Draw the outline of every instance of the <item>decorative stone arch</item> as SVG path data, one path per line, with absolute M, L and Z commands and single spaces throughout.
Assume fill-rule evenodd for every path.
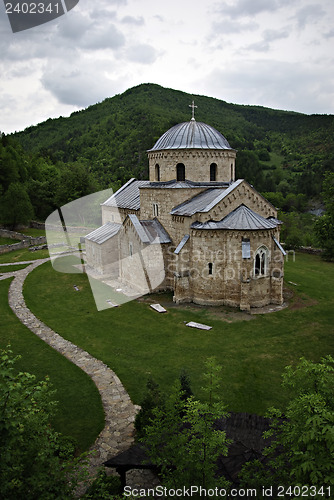
M 254 255 L 254 259 L 253 276 L 256 278 L 263 276 L 265 276 L 268 274 L 269 260 L 269 249 L 264 245 L 260 245 L 256 251 Z
M 179 181 L 185 181 L 185 165 L 182 163 L 178 163 L 176 166 L 176 180 Z

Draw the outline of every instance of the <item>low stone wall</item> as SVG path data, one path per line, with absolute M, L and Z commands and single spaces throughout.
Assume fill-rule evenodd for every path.
M 298 247 L 298 251 L 303 253 L 314 254 L 321 255 L 323 251 L 323 250 L 318 248 L 308 247 L 300 246 L 302 247 Z
M 35 237 L 31 237 L 15 231 L 10 231 L 6 229 L 0 228 L 0 236 L 2 237 L 9 238 L 15 240 L 20 240 L 20 242 L 12 244 L 0 245 L 0 255 L 6 253 L 25 248 L 32 246 L 36 246 L 46 244 L 46 236 Z
M 43 229 L 44 231 L 45 227 L 45 223 L 35 221 L 31 221 L 30 223 L 30 227 L 32 228 L 39 229 Z
M 24 240 L 28 238 L 28 236 L 26 236 L 23 234 L 18 232 L 12 231 L 2 228 L 0 228 L 0 237 L 9 238 L 15 240 Z

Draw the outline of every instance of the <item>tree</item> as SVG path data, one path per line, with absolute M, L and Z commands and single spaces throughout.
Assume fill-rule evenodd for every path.
M 334 172 L 326 172 L 323 188 L 323 197 L 326 208 L 326 213 L 318 219 L 315 225 L 315 232 L 320 245 L 324 251 L 322 256 L 327 260 L 334 260 Z
M 17 499 L 34 500 L 38 498 L 45 500 L 58 500 L 74 498 L 74 490 L 83 470 L 78 459 L 73 459 L 74 447 L 72 442 L 53 430 L 50 424 L 50 418 L 55 412 L 56 404 L 53 400 L 54 394 L 50 387 L 50 383 L 48 379 L 37 381 L 35 376 L 28 373 L 15 373 L 15 361 L 19 358 L 13 356 L 12 351 L 8 348 L 0 351 L 0 438 L 1 442 L 0 453 L 0 497 L 7 500 Z
M 0 222 L 13 228 L 19 224 L 27 224 L 33 216 L 33 209 L 28 195 L 23 185 L 19 183 L 11 183 L 8 189 L 1 198 L 0 203 L 1 212 Z
M 267 458 L 266 466 L 258 461 L 248 464 L 242 472 L 242 484 L 251 487 L 256 487 L 262 484 L 270 486 L 285 485 L 313 486 L 318 488 L 334 486 L 333 464 L 334 456 L 334 360 L 331 356 L 327 356 L 318 363 L 314 363 L 302 357 L 296 369 L 291 366 L 286 367 L 283 377 L 283 386 L 291 391 L 292 397 L 284 409 L 269 409 L 268 416 L 272 419 L 271 428 L 264 436 L 272 439 L 272 444 L 264 451 Z
M 171 395 L 167 398 L 164 407 L 159 406 L 153 411 L 154 415 L 150 425 L 146 428 L 145 437 L 143 441 L 147 447 L 150 458 L 161 470 L 164 485 L 171 488 L 197 486 L 205 488 L 219 487 L 227 487 L 229 483 L 223 478 L 215 478 L 217 458 L 221 455 L 227 455 L 229 441 L 226 437 L 226 433 L 215 429 L 214 424 L 218 419 L 227 415 L 224 405 L 218 400 L 217 391 L 219 384 L 217 375 L 220 369 L 213 358 L 206 362 L 207 370 L 205 376 L 206 384 L 204 388 L 207 394 L 208 401 L 202 402 L 190 397 L 184 400 L 179 380 L 174 386 Z

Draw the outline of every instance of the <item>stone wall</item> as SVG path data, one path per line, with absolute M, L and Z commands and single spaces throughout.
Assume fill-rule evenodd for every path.
M 251 307 L 260 307 L 270 304 L 282 304 L 283 274 L 283 256 L 271 237 L 278 234 L 276 230 L 254 231 L 222 231 L 192 230 L 190 239 L 178 256 L 174 265 L 176 269 L 175 275 L 174 294 L 175 302 L 185 302 L 192 301 L 199 304 L 218 305 L 226 305 L 248 310 Z M 263 246 L 267 247 L 268 255 L 266 263 L 266 272 L 260 276 L 256 276 L 254 270 L 254 261 L 257 250 Z M 251 258 L 242 258 L 242 238 L 250 239 Z
M 154 290 L 164 290 L 168 288 L 168 283 L 171 279 L 168 275 L 168 245 L 152 244 L 145 244 L 141 241 L 130 220 L 128 218 L 120 233 L 120 258 L 119 262 L 120 266 L 120 279 L 132 288 L 142 294 L 147 294 Z
M 235 164 L 236 152 L 233 150 L 220 150 L 188 149 L 184 150 L 171 150 L 148 152 L 149 162 L 149 177 L 151 181 L 156 181 L 156 165 L 159 165 L 160 181 L 169 181 L 177 178 L 176 167 L 179 162 L 185 165 L 185 178 L 197 182 L 206 182 L 210 181 L 210 166 L 213 162 L 217 165 L 216 172 L 216 181 L 221 182 L 229 182 L 235 179 Z
M 36 245 L 36 246 L 46 244 L 46 237 L 42 236 L 38 237 L 32 237 L 16 232 L 1 228 L 0 231 L 0 237 L 10 238 L 16 240 L 22 240 L 18 243 L 10 244 L 0 246 L 0 254 L 6 253 Z
M 117 278 L 119 274 L 119 238 L 117 234 L 102 244 L 99 244 L 89 240 L 85 239 L 86 258 L 89 265 L 101 274 L 108 275 Z

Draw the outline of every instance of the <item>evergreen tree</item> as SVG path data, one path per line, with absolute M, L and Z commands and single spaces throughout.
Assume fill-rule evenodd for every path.
M 19 183 L 12 183 L 0 200 L 0 221 L 2 224 L 7 225 L 14 229 L 17 225 L 21 224 L 26 225 L 32 218 L 34 213 L 33 208 L 28 195 L 23 185 Z

